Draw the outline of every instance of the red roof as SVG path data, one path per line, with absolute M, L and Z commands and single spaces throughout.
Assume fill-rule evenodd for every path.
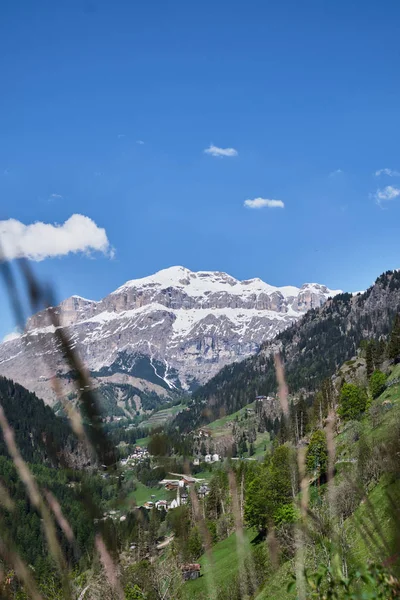
M 184 571 L 200 571 L 201 567 L 202 566 L 198 563 L 189 563 L 191 564 L 187 564 L 181 565 L 181 570 Z

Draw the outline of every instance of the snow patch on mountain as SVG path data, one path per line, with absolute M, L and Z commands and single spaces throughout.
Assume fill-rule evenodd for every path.
M 158 379 L 171 390 L 178 388 L 189 389 L 196 383 L 204 383 L 226 364 L 245 358 L 258 350 L 262 342 L 271 339 L 311 308 L 318 308 L 330 297 L 340 292 L 316 283 L 305 284 L 301 287 L 289 286 L 277 287 L 269 285 L 258 278 L 240 281 L 225 273 L 202 271 L 196 272 L 180 266 L 165 269 L 151 276 L 129 281 L 97 303 L 75 295 L 63 301 L 56 309 L 62 327 L 66 327 L 72 342 L 88 369 L 97 373 L 107 368 L 115 379 L 121 372 L 121 383 L 129 373 L 142 378 L 136 371 L 141 369 L 151 380 Z M 39 376 L 43 371 L 43 365 L 53 373 L 66 374 L 68 369 L 58 349 L 48 310 L 30 317 L 23 335 L 0 345 L 0 374 L 10 377 L 39 394 L 50 403 L 55 402 L 54 391 L 50 385 L 46 388 Z
M 240 281 L 223 272 L 202 271 L 193 272 L 180 265 L 162 270 L 153 275 L 139 279 L 129 281 L 112 293 L 119 294 L 130 288 L 151 288 L 158 287 L 165 288 L 172 286 L 177 288 L 184 289 L 185 293 L 193 297 L 200 297 L 213 292 L 226 292 L 232 295 L 247 295 L 264 293 L 268 294 L 279 293 L 286 299 L 296 297 L 300 291 L 305 289 L 316 290 L 324 289 L 331 295 L 338 294 L 341 290 L 329 290 L 324 286 L 312 283 L 304 284 L 301 289 L 293 286 L 276 287 L 268 284 L 258 278 Z

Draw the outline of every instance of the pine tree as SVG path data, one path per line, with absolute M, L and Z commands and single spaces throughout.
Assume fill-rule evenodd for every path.
M 285 415 L 282 415 L 280 420 L 279 429 L 279 443 L 282 444 L 286 443 L 289 439 L 290 435 L 289 427 Z
M 191 530 L 188 542 L 188 554 L 189 554 L 188 558 L 191 560 L 196 560 L 200 557 L 203 552 L 202 538 L 198 527 L 195 527 Z
M 307 455 L 306 459 L 307 469 L 311 472 L 318 469 L 321 474 L 326 473 L 328 461 L 328 456 L 326 435 L 323 430 L 318 429 L 312 434 L 307 451 Z
M 374 370 L 373 350 L 372 346 L 372 342 L 368 342 L 367 346 L 366 347 L 366 365 L 367 377 L 369 378 L 372 374 Z
M 372 350 L 373 360 L 374 370 L 376 370 L 380 367 L 382 360 L 381 345 L 379 341 L 373 341 L 373 346 Z
M 394 360 L 400 356 L 400 314 L 397 314 L 395 318 L 394 325 L 391 334 L 388 346 L 388 357 Z
M 242 437 L 242 438 L 239 445 L 239 452 L 241 456 L 246 453 L 248 452 L 248 448 L 247 443 L 245 437 Z

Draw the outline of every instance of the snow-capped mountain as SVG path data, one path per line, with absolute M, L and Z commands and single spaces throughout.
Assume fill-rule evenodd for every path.
M 66 327 L 81 357 L 99 384 L 130 385 L 135 389 L 135 401 L 137 406 L 142 394 L 168 395 L 171 389 L 190 389 L 206 381 L 225 365 L 255 353 L 263 341 L 271 339 L 309 309 L 321 306 L 328 297 L 339 293 L 319 284 L 305 284 L 300 288 L 289 286 L 277 288 L 257 279 L 239 281 L 223 272 L 193 272 L 183 267 L 171 267 L 148 277 L 130 281 L 98 302 L 74 296 L 60 303 L 58 310 L 61 326 Z M 49 316 L 45 310 L 28 319 L 24 335 L 0 344 L 0 373 L 15 380 L 36 393 L 51 404 L 55 401 L 55 393 L 50 381 L 51 375 L 58 374 L 65 394 L 70 391 L 66 366 L 57 350 Z

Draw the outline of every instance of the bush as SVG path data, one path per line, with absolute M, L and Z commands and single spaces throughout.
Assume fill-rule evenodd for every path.
M 346 420 L 350 420 L 359 419 L 363 412 L 365 411 L 367 402 L 367 395 L 364 389 L 354 384 L 348 383 L 344 383 L 342 387 L 340 395 L 338 412 L 339 416 Z
M 369 383 L 369 387 L 370 393 L 373 399 L 375 399 L 382 394 L 386 387 L 386 375 L 382 371 L 376 370 L 371 376 Z
M 366 438 L 362 437 L 359 442 L 358 447 L 358 457 L 357 466 L 359 478 L 364 485 L 365 486 L 374 485 L 378 483 L 387 466 L 388 457 L 385 451 L 384 445 L 368 441 Z
M 350 480 L 344 479 L 334 488 L 334 501 L 333 505 L 338 516 L 347 519 L 356 509 L 359 505 L 360 501 L 359 493 L 356 486 Z
M 143 593 L 140 589 L 136 584 L 128 584 L 128 585 L 125 589 L 125 600 L 140 600 L 145 599 L 145 597 Z
M 295 524 L 286 523 L 281 525 L 277 528 L 275 533 L 278 544 L 280 557 L 285 561 L 290 560 L 295 556 L 296 550 L 296 545 Z
M 287 504 L 280 507 L 275 511 L 274 518 L 275 525 L 278 526 L 285 524 L 291 524 L 297 521 L 299 515 L 298 511 L 293 504 Z

